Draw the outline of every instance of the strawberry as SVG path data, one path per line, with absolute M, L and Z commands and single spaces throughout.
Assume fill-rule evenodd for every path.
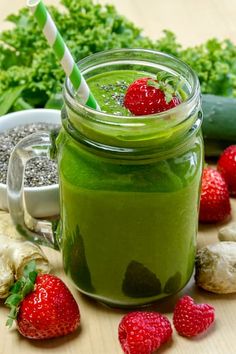
M 226 183 L 219 172 L 209 167 L 203 169 L 201 193 L 200 202 L 200 209 L 199 220 L 202 222 L 217 222 L 225 220 L 230 214 L 231 210 L 229 196 L 229 194 Z
M 236 196 L 236 145 L 232 145 L 227 148 L 224 151 L 221 155 L 218 161 L 217 166 L 218 171 L 219 171 L 225 180 L 227 184 L 229 191 L 232 196 Z
M 35 271 L 35 262 L 28 264 L 25 270 L 22 278 L 16 282 L 11 291 L 11 294 L 6 301 L 6 305 L 10 307 L 11 310 L 7 324 L 10 328 L 14 319 L 16 318 L 17 328 L 22 335 L 31 339 L 47 339 L 66 335 L 76 330 L 80 323 L 80 314 L 78 306 L 67 286 L 56 276 L 49 274 L 42 274 L 38 275 Z
M 124 106 L 133 114 L 137 116 L 159 113 L 173 108 L 181 103 L 180 99 L 176 96 L 176 92 L 169 82 L 165 81 L 159 81 L 148 77 L 144 77 L 133 82 L 128 88 L 125 95 L 124 100 Z
M 207 330 L 210 325 L 214 322 L 215 316 L 215 312 L 214 308 L 210 305 L 206 304 L 198 304 L 194 303 L 194 301 L 190 296 L 186 295 L 179 300 L 176 305 L 174 310 L 173 319 L 174 326 L 176 330 L 181 336 L 192 337 L 197 335 Z
M 134 312 L 131 312 L 124 316 L 120 322 L 118 330 L 118 334 L 120 343 L 124 353 L 129 354 L 150 354 L 157 350 L 160 346 L 170 339 L 172 335 L 172 330 L 171 325 L 168 318 L 159 313 L 155 312 L 145 312 L 138 311 Z

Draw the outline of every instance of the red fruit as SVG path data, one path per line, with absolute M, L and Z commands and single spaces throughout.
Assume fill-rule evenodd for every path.
M 20 333 L 27 338 L 36 339 L 45 339 L 67 335 L 77 329 L 80 323 L 80 314 L 78 306 L 67 286 L 56 276 L 48 274 L 37 275 L 35 286 L 35 290 L 27 295 L 20 304 L 19 312 L 17 318 L 17 326 Z
M 231 209 L 230 205 L 229 194 L 226 183 L 219 172 L 209 167 L 203 169 L 201 193 L 200 204 L 200 209 L 199 220 L 202 222 L 217 222 L 222 221 L 230 215 Z
M 150 354 L 157 350 L 161 345 L 171 338 L 172 334 L 172 330 L 171 325 L 167 317 L 155 312 L 144 312 L 138 311 L 136 312 L 132 312 L 124 316 L 120 322 L 118 331 L 119 339 L 121 345 L 124 353 L 129 354 Z
M 188 337 L 192 337 L 197 335 L 207 330 L 207 329 L 213 322 L 215 318 L 214 308 L 207 304 L 198 304 L 194 303 L 194 301 L 191 297 L 186 295 L 179 300 L 176 305 L 174 311 L 173 320 L 174 326 L 176 330 L 180 335 Z
M 160 88 L 158 88 L 158 81 L 147 77 L 139 79 L 134 82 L 129 86 L 125 95 L 124 102 L 124 106 L 133 114 L 137 116 L 152 114 L 162 112 L 170 109 L 176 106 L 181 103 L 180 99 L 178 97 L 174 96 L 169 100 L 166 99 L 166 93 Z M 159 87 L 162 87 L 161 83 Z M 174 93 L 174 90 L 170 92 Z
M 236 145 L 232 145 L 227 148 L 224 151 L 220 157 L 217 166 L 218 171 L 219 171 L 225 180 L 228 187 L 228 189 L 231 195 L 234 196 L 236 195 Z

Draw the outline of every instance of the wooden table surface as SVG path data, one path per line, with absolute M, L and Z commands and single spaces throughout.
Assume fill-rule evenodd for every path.
M 222 39 L 228 37 L 236 43 L 236 0 L 230 0 L 171 0 L 110 0 L 109 2 L 116 5 L 119 11 L 131 19 L 139 26 L 143 28 L 145 33 L 153 38 L 158 38 L 164 28 L 173 30 L 180 42 L 186 46 L 198 44 L 214 36 Z M 50 249 L 44 249 L 54 267 L 54 272 L 63 278 L 70 287 L 81 308 L 81 329 L 76 333 L 66 337 L 42 342 L 29 341 L 20 336 L 15 329 L 9 330 L 5 327 L 6 316 L 8 311 L 1 303 L 0 307 L 0 354 L 34 354 L 38 353 L 59 354 L 122 354 L 117 338 L 117 328 L 124 311 L 109 309 L 79 294 L 73 286 L 65 277 L 62 270 L 60 254 Z M 197 302 L 208 302 L 215 306 L 216 312 L 216 321 L 214 326 L 209 330 L 207 334 L 191 340 L 178 336 L 174 331 L 173 340 L 160 349 L 157 353 L 184 354 L 232 354 L 236 354 L 236 295 L 221 296 L 208 293 L 196 288 L 192 279 L 182 292 L 193 296 Z M 0 29 L 9 28 L 9 24 L 3 21 L 6 15 L 24 6 L 26 0 L 0 0 Z M 217 241 L 217 231 L 219 226 L 213 225 L 211 226 L 200 226 L 198 241 L 199 246 Z M 171 315 L 175 301 L 181 294 L 177 296 L 161 302 L 155 305 L 154 309 L 164 313 L 171 319 Z M 0 233 L 11 234 L 15 232 L 8 214 L 0 211 Z M 232 199 L 233 219 L 236 212 L 236 201 Z M 56 0 L 44 0 L 46 4 L 59 4 Z M 97 2 L 105 3 L 107 1 L 101 0 Z

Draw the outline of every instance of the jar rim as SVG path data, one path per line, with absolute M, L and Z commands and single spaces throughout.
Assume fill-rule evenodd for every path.
M 89 63 L 93 58 L 93 61 L 102 57 L 107 58 L 108 55 L 125 54 L 129 55 L 141 53 L 149 55 L 154 55 L 171 60 L 185 69 L 190 75 L 192 79 L 192 84 L 191 91 L 186 100 L 185 100 L 175 107 L 163 112 L 139 116 L 131 116 L 117 115 L 96 110 L 85 105 L 76 100 L 71 83 L 69 78 L 66 78 L 63 92 L 65 101 L 69 104 L 70 108 L 77 113 L 81 112 L 86 113 L 88 120 L 104 123 L 111 123 L 111 121 L 115 124 L 119 124 L 120 126 L 131 125 L 129 124 L 136 125 L 141 122 L 148 120 L 148 121 L 165 120 L 167 116 L 173 115 L 177 114 L 191 106 L 192 106 L 200 94 L 200 86 L 198 78 L 193 69 L 187 64 L 181 60 L 169 54 L 153 50 L 138 48 L 131 49 L 121 48 L 122 49 L 117 49 L 102 51 L 98 53 L 92 54 L 84 58 L 78 62 L 78 67 L 85 67 L 85 69 L 81 69 L 82 76 L 86 70 L 86 63 Z M 111 64 L 113 61 L 107 61 L 106 64 Z M 141 61 L 145 64 L 145 59 Z M 119 62 L 123 62 L 121 58 Z M 129 61 L 131 64 L 131 57 Z

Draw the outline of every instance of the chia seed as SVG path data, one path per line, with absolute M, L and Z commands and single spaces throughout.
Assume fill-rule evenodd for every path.
M 59 128 L 59 125 L 54 124 L 40 123 L 30 124 L 16 127 L 5 132 L 0 134 L 0 183 L 6 184 L 8 166 L 10 155 L 16 145 L 20 140 L 33 133 L 41 131 L 49 131 L 56 128 Z M 25 187 L 37 187 L 51 185 L 58 183 L 58 178 L 57 165 L 55 161 L 49 160 L 46 158 L 36 157 L 28 162 L 26 165 L 25 174 Z
M 118 79 L 115 83 L 104 85 L 98 85 L 102 91 L 107 92 L 105 93 L 112 92 L 111 96 L 109 97 L 108 98 L 106 93 L 102 94 L 103 99 L 104 97 L 104 102 L 106 106 L 110 106 L 115 104 L 116 105 L 123 107 L 124 106 L 124 102 L 125 92 L 127 89 L 129 85 L 128 84 L 125 80 L 122 80 L 118 81 Z M 112 114 L 119 115 L 119 112 L 115 112 Z
M 123 106 L 124 104 L 124 100 L 125 94 L 123 93 L 118 93 L 116 92 L 110 96 L 116 101 L 118 105 Z

